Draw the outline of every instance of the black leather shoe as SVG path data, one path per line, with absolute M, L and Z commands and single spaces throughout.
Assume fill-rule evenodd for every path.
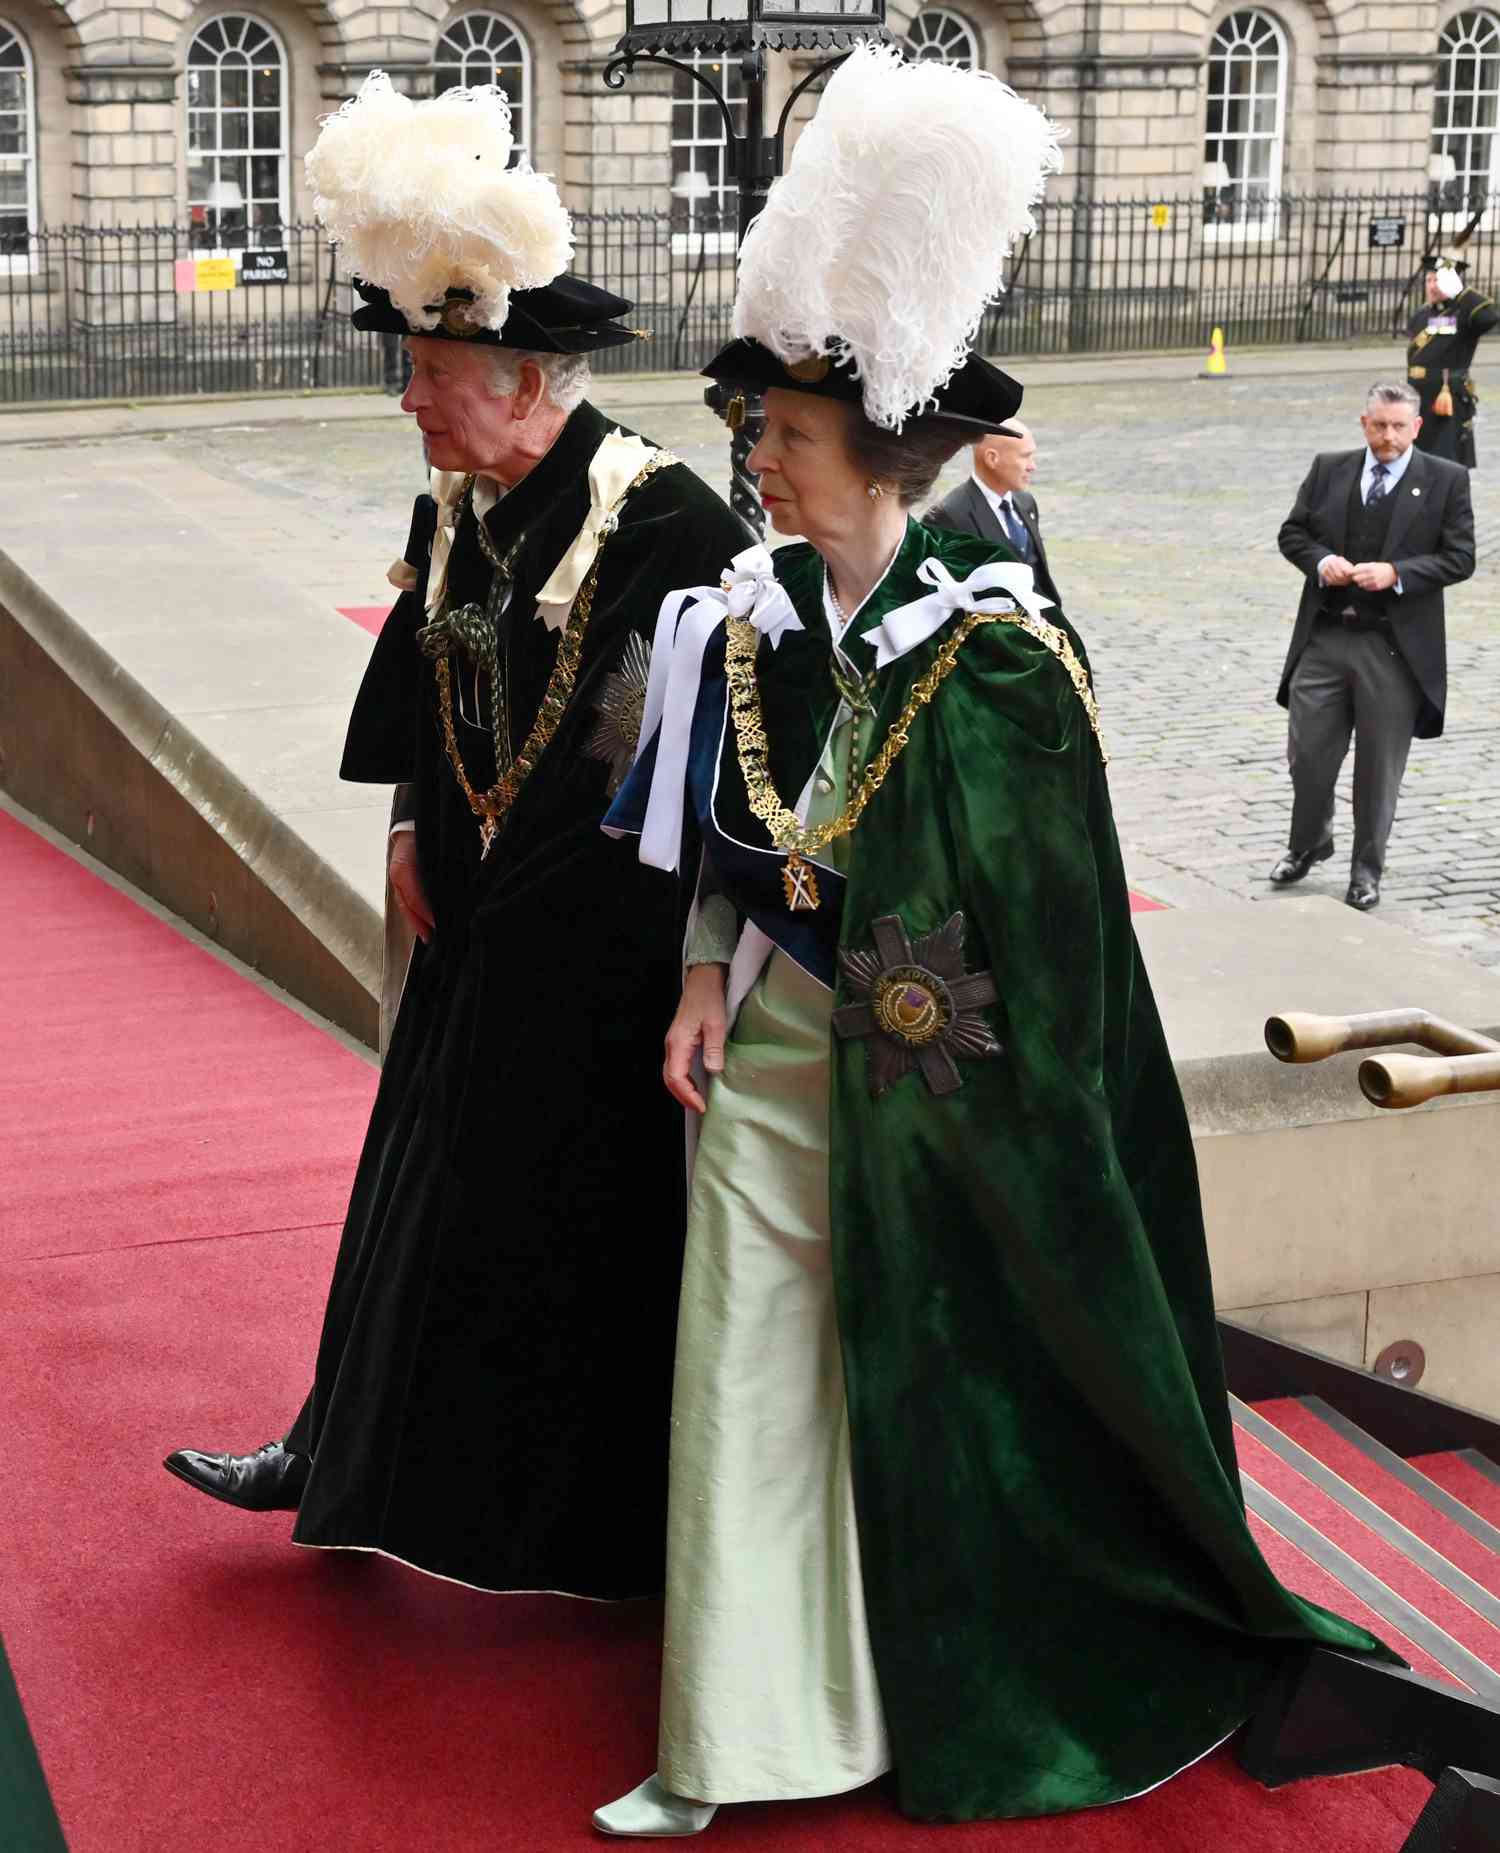
M 1346 904 L 1360 911 L 1369 911 L 1379 904 L 1380 896 L 1378 882 L 1362 876 L 1351 881 L 1345 897 Z
M 1314 864 L 1329 859 L 1333 853 L 1334 844 L 1331 838 L 1322 845 L 1310 851 L 1296 854 L 1290 850 L 1284 853 L 1269 873 L 1269 880 L 1275 885 L 1288 885 L 1301 881 Z
M 312 1465 L 309 1456 L 287 1451 L 279 1439 L 246 1456 L 211 1454 L 191 1449 L 176 1450 L 162 1463 L 168 1471 L 191 1486 L 223 1502 L 251 1511 L 296 1511 Z

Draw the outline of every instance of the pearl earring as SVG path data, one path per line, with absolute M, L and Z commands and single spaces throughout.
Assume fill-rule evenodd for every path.
M 872 501 L 879 500 L 885 493 L 883 486 L 876 480 L 872 478 L 867 482 L 866 491 L 867 497 Z

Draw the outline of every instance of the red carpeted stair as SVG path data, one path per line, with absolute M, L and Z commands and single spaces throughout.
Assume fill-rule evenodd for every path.
M 158 1465 L 174 1445 L 250 1447 L 283 1429 L 305 1390 L 340 1219 L 375 1080 L 367 1062 L 37 835 L 0 812 L 0 879 L 8 904 L 0 983 L 6 1054 L 0 1084 L 0 1365 L 7 1447 L 0 1513 L 0 1625 L 73 1853 L 551 1853 L 602 1846 L 587 1816 L 644 1776 L 653 1762 L 659 1614 L 656 1607 L 481 1596 L 371 1558 L 290 1549 L 286 1515 L 248 1516 L 191 1494 Z M 1496 1588 L 1487 1542 L 1437 1503 L 1426 1513 L 1378 1459 L 1360 1465 L 1309 1404 L 1243 1413 L 1247 1472 L 1261 1484 L 1257 1535 L 1287 1581 L 1378 1629 L 1423 1671 L 1461 1680 L 1495 1663 L 1496 1627 L 1457 1590 Z M 726 1809 L 703 1844 L 752 1853 L 1258 1853 L 1397 1853 L 1430 1788 L 1404 1769 L 1263 1791 L 1223 1751 L 1136 1803 L 1049 1821 L 924 1830 L 900 1819 L 884 1786 L 828 1801 Z M 1398 1523 L 1449 1568 L 1419 1565 L 1305 1469 L 1313 1459 L 1372 1504 L 1399 1504 Z M 1420 1464 L 1459 1503 L 1471 1481 L 1500 1492 L 1470 1461 Z
M 1414 1458 L 1410 1464 L 1495 1527 L 1500 1527 L 1500 1466 L 1475 1450 L 1460 1450 Z

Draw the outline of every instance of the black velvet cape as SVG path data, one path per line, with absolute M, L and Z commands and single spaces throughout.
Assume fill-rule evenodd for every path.
M 293 1537 L 303 1545 L 378 1548 L 422 1569 L 491 1590 L 537 1589 L 626 1598 L 662 1588 L 670 1386 L 684 1219 L 681 1115 L 661 1085 L 662 1038 L 681 987 L 676 884 L 600 833 L 610 767 L 589 752 L 603 680 L 618 668 L 631 633 L 650 639 L 666 591 L 717 573 L 748 537 L 722 501 L 681 465 L 661 469 L 631 494 L 605 547 L 573 699 L 488 856 L 441 744 L 433 666 L 418 649 L 435 505 L 420 498 L 407 555 L 420 577 L 386 621 L 354 708 L 341 774 L 349 780 L 414 784 L 417 848 L 437 931 L 413 958 L 359 1166 L 330 1294 L 312 1393 L 288 1440 L 315 1457 Z M 515 749 L 530 729 L 555 659 L 557 637 L 535 617 L 536 594 L 577 534 L 588 509 L 587 465 L 610 424 L 585 403 L 546 456 L 485 518 L 501 556 L 522 536 L 501 636 Z M 471 515 L 460 523 L 448 569 L 450 602 L 483 601 L 491 579 Z M 459 722 L 465 762 L 477 790 L 494 781 L 493 745 L 485 729 Z

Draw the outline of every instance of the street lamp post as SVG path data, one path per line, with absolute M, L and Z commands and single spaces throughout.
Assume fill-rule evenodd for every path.
M 626 0 L 626 30 L 602 76 L 607 87 L 619 90 L 639 61 L 681 72 L 710 95 L 723 119 L 728 167 L 737 187 L 737 249 L 762 204 L 773 180 L 782 172 L 786 129 L 795 103 L 815 80 L 843 60 L 858 42 L 887 39 L 885 0 Z M 746 463 L 762 421 L 758 398 L 714 384 L 705 393 L 705 402 L 731 426 L 731 506 L 760 534 L 765 517 Z M 773 134 L 766 134 L 767 53 L 771 51 L 821 50 L 833 53 L 804 75 L 787 97 Z M 737 63 L 745 106 L 745 134 L 737 135 L 732 111 L 722 89 L 694 64 L 672 54 L 710 52 Z

